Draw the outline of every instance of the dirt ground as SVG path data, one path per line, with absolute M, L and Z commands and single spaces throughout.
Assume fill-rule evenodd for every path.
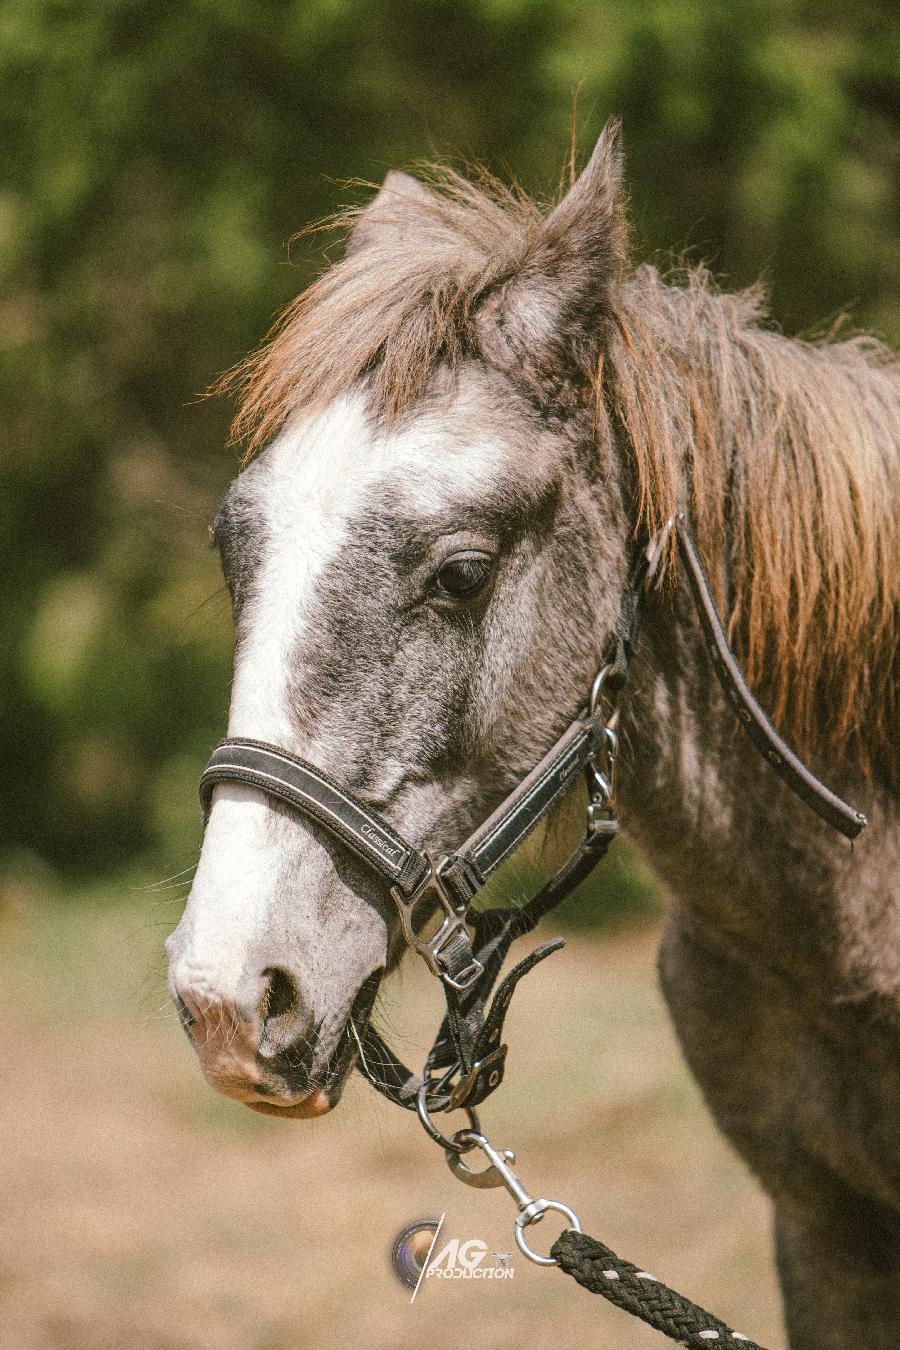
M 165 999 L 161 942 L 176 912 L 127 894 L 125 904 L 25 905 L 0 936 L 0 1006 L 3 1097 L 0 1106 L 0 1345 L 5 1350 L 294 1350 L 300 1347 L 475 1349 L 592 1345 L 626 1350 L 670 1344 L 555 1271 L 533 1266 L 518 1254 L 513 1237 L 514 1204 L 504 1191 L 478 1191 L 460 1185 L 414 1119 L 383 1101 L 356 1077 L 334 1114 L 316 1122 L 278 1122 L 216 1097 L 206 1087 Z M 515 1147 L 521 1174 L 536 1192 L 563 1200 L 578 1211 L 587 1230 L 774 1350 L 783 1347 L 765 1198 L 714 1130 L 680 1060 L 654 981 L 655 929 L 648 927 L 606 940 L 578 938 L 525 981 L 509 1018 L 510 1064 L 507 1083 L 483 1112 L 483 1124 L 499 1147 Z M 512 1252 L 513 1278 L 500 1281 L 427 1281 L 414 1304 L 389 1267 L 390 1243 L 404 1224 L 444 1212 L 444 1235 L 482 1239 L 491 1251 Z M 380 1018 L 407 1054 L 415 1057 L 437 1015 L 436 992 L 413 965 L 388 990 Z M 550 1244 L 551 1233 L 533 1229 L 535 1245 Z

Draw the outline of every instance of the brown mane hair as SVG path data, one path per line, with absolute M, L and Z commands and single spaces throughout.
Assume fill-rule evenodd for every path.
M 598 381 L 604 405 L 625 429 L 637 476 L 636 528 L 655 529 L 677 509 L 688 509 L 703 557 L 715 576 L 729 547 L 729 630 L 747 675 L 776 722 L 802 753 L 820 752 L 890 781 L 894 775 L 897 700 L 898 438 L 900 423 L 900 361 L 870 337 L 838 342 L 790 340 L 766 327 L 761 293 L 721 294 L 699 267 L 673 283 L 643 266 L 610 285 L 611 312 Z M 241 395 L 234 430 L 253 454 L 299 409 L 323 406 L 365 377 L 372 409 L 388 422 L 415 406 L 437 365 L 457 362 L 473 352 L 472 318 L 485 295 L 528 268 L 547 210 L 482 172 L 472 182 L 452 170 L 430 166 L 423 172 L 431 190 L 380 194 L 375 210 L 345 211 L 327 225 L 354 231 L 346 257 L 331 267 L 289 306 L 264 347 L 219 383 Z

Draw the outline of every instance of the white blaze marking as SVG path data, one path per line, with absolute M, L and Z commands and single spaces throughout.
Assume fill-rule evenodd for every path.
M 454 418 L 421 418 L 408 429 L 378 437 L 367 424 L 363 397 L 357 393 L 336 401 L 323 414 L 302 420 L 282 433 L 248 472 L 259 477 L 254 500 L 266 532 L 263 556 L 244 621 L 245 633 L 236 660 L 228 733 L 289 746 L 296 735 L 289 720 L 288 685 L 291 653 L 301 633 L 317 578 L 348 540 L 348 526 L 376 482 L 394 483 L 407 501 L 422 513 L 475 496 L 500 473 L 505 452 L 494 440 L 466 444 L 453 431 Z

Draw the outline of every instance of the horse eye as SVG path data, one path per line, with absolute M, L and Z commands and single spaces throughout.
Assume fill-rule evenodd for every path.
M 455 555 L 446 561 L 437 573 L 437 588 L 439 592 L 457 599 L 469 599 L 482 590 L 489 578 L 491 570 L 491 558 L 483 554 L 468 553 Z

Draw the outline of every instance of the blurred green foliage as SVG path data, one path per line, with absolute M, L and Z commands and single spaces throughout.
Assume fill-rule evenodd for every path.
M 285 246 L 295 229 L 348 200 L 343 178 L 379 179 L 388 167 L 456 151 L 549 194 L 560 180 L 577 85 L 582 156 L 608 113 L 623 114 L 637 256 L 684 249 L 738 286 L 766 277 L 777 319 L 790 331 L 814 328 L 849 307 L 853 321 L 895 341 L 900 333 L 898 170 L 900 166 L 900 14 L 875 0 L 603 0 L 581 5 L 563 0 L 194 0 L 171 6 L 126 0 L 17 0 L 0 14 L 0 236 L 3 450 L 0 729 L 7 755 L 0 791 L 0 853 L 70 872 L 93 872 L 148 853 L 180 864 L 197 839 L 194 779 L 224 724 L 230 663 L 228 606 L 206 544 L 206 523 L 236 464 L 225 443 L 230 409 L 196 396 L 258 341 L 274 315 L 323 263 L 313 243 Z

